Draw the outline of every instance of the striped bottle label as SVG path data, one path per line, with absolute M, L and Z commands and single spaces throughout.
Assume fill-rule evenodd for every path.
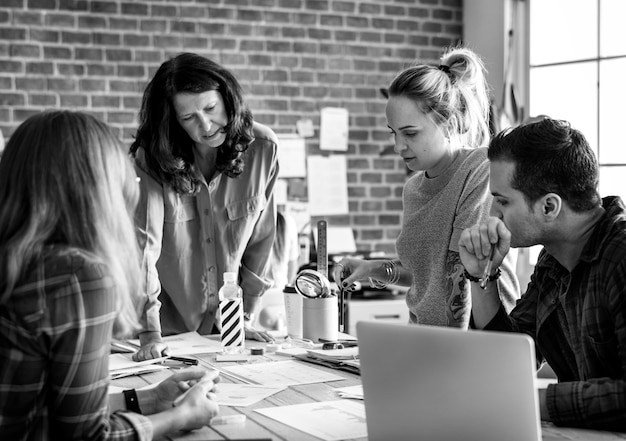
M 233 298 L 231 299 L 225 299 L 220 302 L 221 328 L 221 346 L 225 351 L 234 350 L 243 350 L 245 340 L 243 306 L 242 298 Z

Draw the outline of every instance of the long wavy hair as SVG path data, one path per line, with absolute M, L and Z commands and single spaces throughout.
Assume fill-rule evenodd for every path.
M 51 245 L 60 250 L 80 249 L 94 261 L 105 265 L 116 284 L 118 315 L 114 328 L 115 335 L 122 336 L 129 335 L 138 325 L 135 297 L 140 291 L 140 263 L 133 220 L 139 192 L 136 174 L 125 148 L 105 124 L 88 114 L 68 111 L 51 111 L 34 115 L 22 123 L 10 137 L 0 161 L 0 305 L 11 297 L 15 288 L 39 260 L 43 261 Z
M 232 178 L 239 176 L 243 171 L 243 154 L 253 139 L 253 117 L 243 98 L 242 88 L 232 73 L 211 60 L 193 53 L 182 53 L 162 64 L 144 91 L 139 118 L 139 127 L 130 150 L 132 155 L 136 155 L 139 148 L 143 149 L 149 172 L 161 183 L 171 185 L 176 192 L 183 194 L 196 194 L 200 189 L 200 182 L 196 177 L 194 169 L 193 142 L 177 120 L 173 102 L 174 96 L 179 93 L 193 93 L 197 94 L 212 90 L 219 92 L 223 99 L 229 122 L 224 129 L 226 133 L 226 140 L 218 149 L 216 161 L 217 170 Z
M 388 90 L 389 96 L 404 96 L 414 100 L 425 113 L 432 116 L 434 122 L 444 130 L 448 137 L 457 139 L 463 144 L 469 147 L 487 146 L 490 139 L 489 123 L 489 89 L 486 79 L 486 70 L 481 59 L 469 49 L 461 47 L 447 49 L 440 60 L 440 65 L 417 64 L 400 72 L 392 82 Z

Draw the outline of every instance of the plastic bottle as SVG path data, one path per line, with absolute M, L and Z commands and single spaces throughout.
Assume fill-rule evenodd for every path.
M 239 354 L 244 352 L 245 346 L 244 317 L 242 290 L 237 281 L 237 273 L 233 272 L 224 272 L 224 283 L 218 292 L 220 303 L 221 339 L 221 345 L 224 354 Z

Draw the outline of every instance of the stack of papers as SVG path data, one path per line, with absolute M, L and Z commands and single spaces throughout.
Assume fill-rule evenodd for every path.
M 109 357 L 109 370 L 112 380 L 134 375 L 138 375 L 157 371 L 167 369 L 167 366 L 163 365 L 163 361 L 167 359 L 167 357 L 163 357 L 139 362 L 132 361 L 132 354 L 119 354 L 111 354 Z
M 307 354 L 294 355 L 294 358 L 304 361 L 322 365 L 331 368 L 345 370 L 353 373 L 360 374 L 360 362 L 358 356 L 358 347 L 349 347 L 349 348 L 326 350 L 307 350 Z

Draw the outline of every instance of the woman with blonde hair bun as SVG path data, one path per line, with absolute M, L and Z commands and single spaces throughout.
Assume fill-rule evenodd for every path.
M 467 48 L 458 47 L 446 50 L 438 65 L 417 64 L 401 71 L 391 83 L 388 90 L 389 98 L 386 109 L 387 122 L 395 143 L 395 150 L 414 174 L 406 182 L 403 191 L 403 216 L 401 232 L 396 241 L 397 260 L 363 260 L 346 258 L 334 267 L 334 277 L 345 289 L 353 289 L 355 282 L 369 282 L 373 287 L 384 288 L 390 285 L 409 286 L 406 298 L 411 323 L 468 328 L 471 307 L 469 285 L 459 256 L 458 242 L 461 231 L 489 217 L 492 198 L 489 189 L 489 167 L 486 147 L 490 138 L 488 126 L 489 98 L 484 66 L 479 56 Z M 488 282 L 499 284 L 505 307 L 510 311 L 519 295 L 519 288 L 512 261 L 507 262 L 486 277 Z

